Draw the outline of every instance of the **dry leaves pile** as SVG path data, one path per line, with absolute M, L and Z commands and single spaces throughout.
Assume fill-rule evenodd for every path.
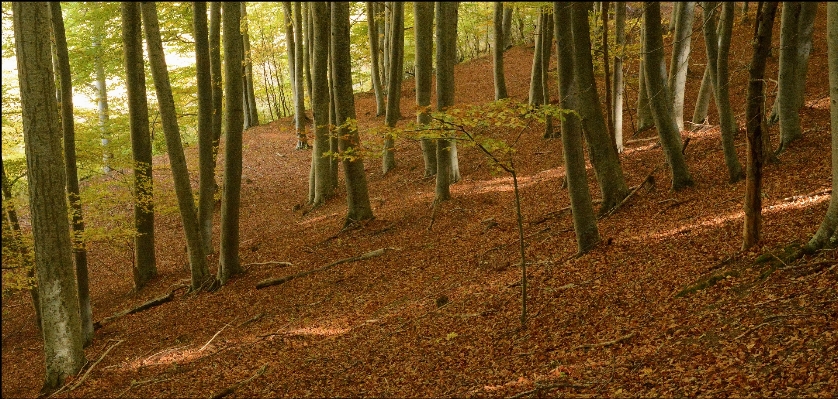
M 528 330 L 519 330 L 520 288 L 511 178 L 493 172 L 476 148 L 460 149 L 462 181 L 452 186 L 453 199 L 438 208 L 430 231 L 433 180 L 424 179 L 419 143 L 407 140 L 397 141 L 397 169 L 382 178 L 379 159 L 365 160 L 375 219 L 355 229 L 339 231 L 345 211 L 344 187 L 326 205 L 305 215 L 295 206 L 306 201 L 310 151 L 294 151 L 295 138 L 289 119 L 245 131 L 241 237 L 242 264 L 282 261 L 292 264 L 255 264 L 216 293 L 178 294 L 172 302 L 105 324 L 86 353 L 91 365 L 119 340 L 77 389 L 60 393 L 57 397 L 208 397 L 221 392 L 233 397 L 371 396 L 376 397 L 493 397 L 559 395 L 568 397 L 637 396 L 753 396 L 834 397 L 838 391 L 838 316 L 835 250 L 772 269 L 778 262 L 754 263 L 758 255 L 769 252 L 779 255 L 790 242 L 805 242 L 818 227 L 828 205 L 830 181 L 826 46 L 821 32 L 815 38 L 807 86 L 808 106 L 801 112 L 805 138 L 783 153 L 780 163 L 766 167 L 763 239 L 760 246 L 741 253 L 744 182 L 728 185 L 716 126 L 683 133 L 692 139 L 685 155 L 697 185 L 670 193 L 667 169 L 662 166 L 626 206 L 597 224 L 606 242 L 584 257 L 572 258 L 576 246 L 569 214 L 554 212 L 569 205 L 566 191 L 560 188 L 563 172 L 560 140 L 541 140 L 541 126 L 533 126 L 517 146 L 530 282 Z M 96 321 L 159 295 L 189 276 L 179 217 L 171 214 L 157 217 L 159 277 L 140 293 L 131 293 L 130 267 L 125 258 L 92 246 L 90 251 L 92 303 Z M 27 295 L 18 295 L 3 303 L 2 397 L 36 397 L 43 375 L 42 347 Z M 492 100 L 491 61 L 486 58 L 457 65 L 457 103 L 478 103 Z M 665 159 L 653 140 L 630 144 L 620 158 L 629 186 L 636 185 Z M 512 97 L 525 100 L 533 49 L 518 46 L 506 52 L 506 80 Z M 731 59 L 732 87 L 745 87 L 751 26 L 737 24 Z M 300 272 L 383 247 L 395 249 L 367 260 L 342 264 L 277 286 L 256 290 L 254 285 L 263 279 Z M 691 110 L 701 78 L 704 49 L 700 34 L 693 41 L 693 63 L 687 89 L 687 110 Z M 372 95 L 359 95 L 357 105 L 360 128 L 379 125 Z M 157 194 L 174 204 L 166 158 L 156 159 Z M 413 82 L 406 79 L 402 102 L 403 123 L 413 115 Z M 741 129 L 745 92 L 731 90 Z M 677 298 L 680 291 L 710 277 L 716 284 Z M 736 140 L 740 159 L 745 160 L 744 129 Z M 627 108 L 633 109 L 636 85 L 627 87 Z M 826 31 L 822 5 L 815 32 Z M 599 192 L 589 167 L 590 188 L 595 199 Z M 629 63 L 626 76 L 636 80 L 636 64 Z M 768 73 L 776 70 L 776 59 L 771 60 Z

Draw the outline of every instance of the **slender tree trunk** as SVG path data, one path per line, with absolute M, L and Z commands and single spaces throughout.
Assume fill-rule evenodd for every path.
M 612 138 L 611 143 L 613 143 L 616 151 L 616 141 L 614 136 L 613 115 L 610 111 L 610 107 L 612 103 L 612 92 L 609 61 L 608 30 L 609 1 L 603 1 L 598 3 L 600 3 L 602 23 L 602 41 L 605 87 L 605 98 L 606 110 L 605 115 L 606 125 L 610 137 Z
M 670 95 L 666 82 L 666 73 L 663 58 L 663 42 L 660 27 L 660 4 L 656 2 L 644 2 L 644 46 L 647 50 L 645 54 L 645 78 L 653 116 L 663 150 L 672 175 L 672 189 L 677 190 L 691 186 L 693 182 L 687 167 L 682 149 L 680 133 L 672 113 Z
M 828 55 L 830 104 L 832 148 L 831 154 L 832 166 L 832 190 L 829 207 L 818 230 L 806 245 L 806 251 L 811 252 L 824 248 L 835 248 L 838 244 L 838 3 L 827 3 L 827 37 Z
M 122 24 L 123 46 L 125 54 L 126 85 L 134 170 L 134 215 L 136 234 L 134 241 L 134 265 L 133 272 L 135 289 L 139 290 L 152 278 L 157 274 L 154 240 L 154 213 L 151 140 L 148 124 L 149 120 L 146 93 L 146 89 L 142 45 L 141 15 L 139 3 L 122 3 Z
M 304 68 L 305 88 L 309 98 L 312 102 L 312 85 L 311 68 L 313 52 L 313 47 L 312 16 L 310 2 L 303 2 L 302 15 L 303 19 L 304 53 L 303 52 L 304 60 L 303 64 Z
M 375 9 L 375 2 L 366 2 L 366 13 L 368 25 L 368 31 L 371 61 L 371 77 L 372 85 L 376 101 L 376 116 L 382 116 L 385 112 L 385 106 L 379 67 L 379 47 L 378 32 Z
M 198 223 L 201 236 L 203 253 L 208 256 L 212 251 L 212 228 L 214 204 L 214 196 L 216 185 L 214 176 L 215 164 L 214 154 L 215 148 L 213 141 L 213 83 L 211 77 L 211 67 L 207 18 L 207 2 L 193 2 L 193 27 L 195 39 L 196 72 L 198 111 L 198 127 L 199 177 Z
M 111 135 L 110 130 L 106 77 L 104 70 L 103 56 L 101 46 L 101 38 L 95 37 L 92 42 L 92 46 L 95 54 L 94 61 L 94 70 L 96 83 L 98 119 L 103 159 L 103 172 L 107 175 L 111 170 L 111 160 L 113 156 L 110 146 Z
M 391 40 L 391 31 L 390 27 L 391 21 L 391 2 L 381 2 L 382 6 L 383 24 L 383 44 L 382 48 L 383 52 L 382 56 L 383 62 L 383 80 L 382 80 L 385 91 L 385 95 L 387 95 L 387 89 L 389 85 L 390 74 L 389 59 Z
M 255 91 L 253 77 L 253 65 L 251 57 L 250 45 L 249 26 L 246 11 L 246 2 L 241 2 L 242 30 L 243 49 L 245 82 L 246 82 L 244 95 L 248 114 L 246 117 L 247 123 L 246 128 L 260 125 L 258 114 L 258 110 L 256 104 Z
M 352 154 L 360 144 L 359 134 L 355 125 L 347 122 L 356 118 L 351 75 L 349 21 L 349 2 L 331 2 L 332 56 L 334 69 L 335 105 L 338 124 L 339 149 L 342 154 Z M 358 155 L 354 157 L 345 157 L 342 162 L 345 176 L 348 211 L 344 224 L 347 226 L 352 223 L 373 218 L 362 157 Z
M 71 211 L 73 252 L 78 290 L 81 321 L 83 337 L 83 346 L 88 347 L 93 341 L 93 330 L 92 313 L 90 301 L 87 252 L 83 236 L 85 227 L 81 205 L 76 161 L 74 113 L 72 94 L 71 70 L 62 12 L 60 2 L 50 2 L 52 25 L 54 35 L 58 66 L 57 74 L 60 78 L 60 87 L 59 96 L 64 149 L 64 165 L 66 173 L 66 189 Z
M 179 129 L 176 110 L 169 78 L 159 27 L 156 6 L 155 2 L 143 2 L 142 7 L 142 18 L 145 28 L 148 56 L 157 97 L 173 178 L 174 185 L 183 224 L 190 264 L 192 289 L 197 290 L 207 283 L 210 276 L 203 248 L 203 243 L 198 222 L 197 215 Z
M 545 16 L 545 22 L 542 43 L 542 55 L 541 60 L 542 64 L 541 71 L 542 86 L 543 94 L 542 93 L 543 104 L 550 104 L 550 94 L 548 74 L 552 48 L 553 28 L 553 16 L 549 6 L 542 7 Z M 554 133 L 552 117 L 546 114 L 545 121 L 545 128 L 543 138 L 552 138 L 557 136 Z
M 540 8 L 534 47 L 533 59 L 531 69 L 529 92 L 529 105 L 534 107 L 539 106 L 544 104 L 543 93 L 544 92 L 542 74 L 543 62 L 542 62 L 544 29 L 546 24 L 546 13 L 544 8 Z
M 212 153 L 212 164 L 214 169 L 216 164 L 222 129 L 223 95 L 221 56 L 221 3 L 216 1 L 210 3 L 209 47 L 210 67 L 210 77 L 212 88 Z M 213 170 L 214 191 L 219 192 L 219 186 L 215 179 Z M 207 240 L 206 245 L 211 246 L 211 242 Z
M 577 243 L 578 253 L 583 253 L 594 247 L 600 240 L 590 193 L 588 188 L 584 155 L 582 129 L 578 116 L 573 113 L 569 113 L 561 120 L 562 142 L 567 182 L 574 228 Z M 566 21 L 571 20 L 571 7 L 568 3 L 554 2 L 554 28 L 557 45 L 558 75 L 558 86 L 561 109 L 575 109 L 577 91 L 574 86 L 573 43 L 572 31 Z
M 387 106 L 385 120 L 386 125 L 391 128 L 395 128 L 397 121 L 401 118 L 400 109 L 401 90 L 403 73 L 404 33 L 404 4 L 401 2 L 392 2 L 390 33 L 391 40 L 389 57 L 390 77 L 388 84 Z M 386 134 L 384 139 L 384 143 L 382 169 L 382 173 L 386 174 L 396 166 L 394 154 L 394 139 L 392 135 Z
M 673 43 L 673 47 L 668 80 L 668 84 L 672 92 L 673 112 L 678 130 L 684 130 L 683 113 L 684 115 L 684 92 L 689 62 L 689 57 L 691 45 L 692 31 L 696 2 L 685 2 L 678 5 L 677 10 L 677 14 L 674 15 L 675 21 L 675 38 Z
M 577 90 L 577 109 L 580 115 L 584 134 L 588 143 L 591 160 L 600 189 L 602 197 L 601 215 L 619 204 L 628 193 L 628 188 L 625 181 L 616 148 L 609 134 L 602 112 L 595 82 L 591 52 L 590 31 L 587 16 L 587 11 L 590 7 L 589 3 L 574 3 L 571 7 L 571 18 L 570 22 L 573 35 L 573 61 Z
M 654 127 L 654 121 L 650 105 L 650 101 L 645 76 L 646 63 L 644 59 L 645 57 L 645 29 L 641 27 L 641 58 L 639 62 L 639 74 L 638 79 L 639 85 L 638 89 L 637 112 L 637 126 L 635 130 L 635 134 L 639 133 Z
M 46 371 L 43 392 L 48 392 L 61 385 L 66 377 L 74 375 L 85 365 L 82 329 L 77 288 L 73 271 L 72 247 L 65 190 L 66 177 L 61 152 L 59 114 L 58 105 L 56 101 L 50 50 L 50 9 L 48 3 L 21 3 L 13 3 L 14 35 L 21 103 L 24 139 L 28 174 L 31 221 L 34 238 L 34 250 L 41 307 Z
M 424 126 L 431 122 L 429 109 L 431 102 L 431 94 L 433 73 L 433 38 L 434 2 L 414 2 L 415 71 L 416 105 L 421 109 L 417 114 L 417 125 Z M 422 138 L 421 143 L 424 165 L 424 177 L 430 177 L 435 175 L 437 170 L 436 143 L 433 139 Z
M 224 177 L 221 211 L 220 259 L 217 276 L 222 286 L 234 275 L 242 272 L 239 256 L 239 246 L 240 242 L 239 231 L 242 161 L 242 141 L 243 113 L 242 104 L 243 88 L 241 83 L 242 63 L 242 37 L 240 29 L 240 5 L 236 2 L 224 2 L 222 6 L 225 68 L 225 84 L 224 91 L 227 102 L 225 117 L 226 132 L 225 138 Z M 302 96 L 302 89 L 298 84 L 297 93 Z
M 503 2 L 498 1 L 494 3 L 493 30 L 494 35 L 493 50 L 493 65 L 494 87 L 494 99 L 497 100 L 503 99 L 508 97 L 505 78 L 503 59 L 503 53 L 505 49 L 504 44 L 503 18 L 504 10 Z
M 802 128 L 800 122 L 799 110 L 803 106 L 804 98 L 806 74 L 808 69 L 808 60 L 812 45 L 812 35 L 817 3 L 801 2 L 784 2 L 781 17 L 780 52 L 778 72 L 778 90 L 772 120 L 778 119 L 780 126 L 780 145 L 776 154 L 782 153 L 792 142 L 802 138 Z
M 334 185 L 331 181 L 330 164 L 330 157 L 323 155 L 330 149 L 329 136 L 329 109 L 330 103 L 328 74 L 328 65 L 330 26 L 330 12 L 328 3 L 322 2 L 316 2 L 309 5 L 314 16 L 312 30 L 314 40 L 310 43 L 314 51 L 312 58 L 312 108 L 314 120 L 314 147 L 312 153 L 312 162 L 314 195 L 310 199 L 312 206 L 321 206 L 334 192 Z
M 762 135 L 766 126 L 764 104 L 765 104 L 764 79 L 766 61 L 770 53 L 771 43 L 771 34 L 778 2 L 766 2 L 759 5 L 760 9 L 757 14 L 757 28 L 753 42 L 753 53 L 749 68 L 749 82 L 747 92 L 747 102 L 746 115 L 748 146 L 747 157 L 746 188 L 744 207 L 745 218 L 744 222 L 743 249 L 749 248 L 757 243 L 761 237 L 761 198 L 763 151 Z
M 304 72 L 305 67 L 304 62 L 304 53 L 302 27 L 302 21 L 301 6 L 300 2 L 293 2 L 293 14 L 294 26 L 293 30 L 295 51 L 294 49 L 295 65 L 294 82 L 295 102 L 294 106 L 295 112 L 295 127 L 298 137 L 297 150 L 310 148 L 307 139 L 305 125 L 308 118 L 305 113 Z
M 504 6 L 503 13 L 503 51 L 507 50 L 512 47 L 512 34 L 511 30 L 512 26 L 512 21 L 513 5 L 511 2 L 508 6 Z
M 626 4 L 623 2 L 615 2 L 615 30 L 616 35 L 615 39 L 618 53 L 614 57 L 613 82 L 613 90 L 614 96 L 612 106 L 612 116 L 615 142 L 618 153 L 622 153 L 624 149 L 623 138 L 623 98 L 625 85 L 623 75 L 623 58 L 625 54 L 625 50 L 626 38 L 625 34 Z
M 454 104 L 455 83 L 454 78 L 454 68 L 456 61 L 456 47 L 458 8 L 458 4 L 450 2 L 436 2 L 435 6 L 436 20 L 436 58 L 437 62 L 436 75 L 436 106 L 438 111 L 443 111 Z M 459 180 L 459 174 L 455 140 L 444 138 L 437 139 L 437 169 L 435 191 L 435 201 L 444 201 L 450 199 L 450 184 Z
M 292 6 L 292 2 L 286 2 L 282 2 L 283 16 L 285 27 L 285 38 L 287 58 L 287 62 L 289 70 L 289 75 L 292 98 L 292 108 L 294 108 L 294 115 L 295 127 L 296 125 L 296 105 L 297 101 L 296 82 L 296 58 L 295 49 L 296 45 L 294 35 L 294 27 Z M 298 139 L 297 148 L 303 148 L 302 145 L 303 141 Z

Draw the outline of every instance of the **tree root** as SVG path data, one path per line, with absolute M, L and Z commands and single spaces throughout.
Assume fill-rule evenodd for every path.
M 255 374 L 248 378 L 235 383 L 229 387 L 221 390 L 211 396 L 210 399 L 220 399 L 235 392 L 235 390 L 248 383 L 252 380 L 262 375 L 266 372 L 268 364 L 266 362 Z
M 258 289 L 281 284 L 292 280 L 301 277 L 317 272 L 324 271 L 343 263 L 356 262 L 354 261 L 364 260 L 384 254 L 386 249 L 394 249 L 392 248 L 381 248 L 376 250 L 368 252 L 358 256 L 342 259 L 331 263 L 322 267 L 278 278 L 273 278 L 264 280 L 258 283 L 255 287 Z
M 172 300 L 176 291 L 182 288 L 188 288 L 188 285 L 179 285 L 164 295 L 152 299 L 133 308 L 124 310 L 94 323 L 94 330 L 98 330 L 105 325 L 115 320 L 130 314 L 138 313 L 165 303 Z

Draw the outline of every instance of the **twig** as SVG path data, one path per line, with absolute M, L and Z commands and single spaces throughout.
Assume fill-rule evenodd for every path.
M 435 198 L 432 205 L 432 210 L 430 218 L 430 222 L 426 230 L 429 231 L 431 230 L 433 225 L 435 221 L 435 216 L 439 200 L 438 202 Z
M 613 340 L 592 344 L 587 344 L 579 345 L 573 349 L 588 349 L 597 347 L 601 347 L 613 345 L 620 343 L 631 338 L 637 334 L 635 332 L 631 332 L 631 333 Z
M 654 173 L 658 170 L 660 166 L 657 166 L 647 175 L 641 183 L 637 186 L 618 204 L 612 208 L 601 217 L 603 218 L 611 215 L 629 200 L 642 186 L 652 178 Z
M 162 382 L 171 380 L 173 378 L 167 378 L 163 379 L 151 379 L 138 382 L 134 380 L 132 380 L 131 385 L 120 393 L 116 398 L 120 398 L 133 388 L 139 386 L 158 382 Z
M 317 272 L 324 271 L 343 263 L 353 262 L 367 259 L 384 254 L 386 249 L 395 249 L 393 248 L 382 248 L 365 253 L 359 256 L 342 259 L 331 263 L 322 267 L 278 278 L 273 278 L 264 280 L 258 283 L 255 287 L 258 289 L 281 284 L 297 278 L 302 277 Z
M 250 263 L 243 265 L 244 267 L 253 266 L 274 265 L 288 266 L 292 266 L 294 265 L 290 262 L 284 261 L 269 261 L 265 262 L 262 262 Z
M 199 349 L 199 352 L 201 352 L 218 336 L 226 327 L 230 325 L 230 323 L 227 323 L 208 341 Z
M 252 380 L 259 376 L 263 375 L 267 369 L 268 363 L 265 363 L 255 374 L 248 378 L 244 380 L 238 382 L 227 388 L 221 390 L 209 398 L 212 399 L 220 399 L 232 393 L 237 389 L 243 385 L 248 383 Z
M 111 316 L 109 316 L 99 321 L 94 323 L 94 330 L 98 330 L 98 329 L 114 320 L 130 314 L 138 313 L 143 311 L 170 301 L 174 298 L 174 294 L 178 289 L 186 287 L 185 285 L 180 285 L 170 291 L 166 294 L 152 299 L 131 309 L 127 309 L 119 312 Z
M 68 392 L 73 390 L 77 388 L 88 377 L 90 373 L 97 364 L 101 362 L 108 353 L 115 347 L 124 342 L 124 340 L 120 340 L 115 343 L 106 349 L 104 353 L 99 357 L 99 359 L 90 366 L 81 378 L 80 378 L 71 385 L 69 387 L 66 385 L 49 396 L 51 397 L 61 392 L 66 388 Z

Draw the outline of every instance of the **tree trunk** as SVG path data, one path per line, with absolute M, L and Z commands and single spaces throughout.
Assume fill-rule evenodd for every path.
M 283 16 L 285 27 L 285 37 L 287 60 L 289 71 L 290 86 L 292 95 L 292 108 L 296 111 L 296 99 L 297 95 L 296 90 L 296 62 L 294 32 L 294 27 L 292 6 L 292 2 L 282 1 Z M 297 148 L 302 148 L 303 141 L 299 140 L 298 139 Z M 296 126 L 296 113 L 294 115 L 295 124 Z
M 60 78 L 60 94 L 59 98 L 64 149 L 64 165 L 66 173 L 66 189 L 71 211 L 73 252 L 78 290 L 80 312 L 83 337 L 83 346 L 87 347 L 92 343 L 93 333 L 92 312 L 90 302 L 87 252 L 83 236 L 85 227 L 80 200 L 78 174 L 76 162 L 75 135 L 75 129 L 74 125 L 71 71 L 62 12 L 59 2 L 50 2 L 52 25 L 59 69 L 57 73 Z
M 536 107 L 544 104 L 543 73 L 543 56 L 545 29 L 547 22 L 547 14 L 544 7 L 539 8 L 539 15 L 536 34 L 535 35 L 535 41 L 529 89 L 529 105 Z
M 716 105 L 720 119 L 721 139 L 725 162 L 729 173 L 729 183 L 735 183 L 744 178 L 742 167 L 738 159 L 734 145 L 734 139 L 736 132 L 732 127 L 736 126 L 732 113 L 729 97 L 728 80 L 728 53 L 733 21 L 732 16 L 732 3 L 725 3 L 719 31 L 725 37 L 721 39 L 716 37 L 717 28 L 714 15 L 717 2 L 706 2 L 703 4 L 704 34 L 708 66 L 708 75 L 715 93 Z M 722 41 L 725 45 L 720 45 Z
M 780 52 L 778 71 L 778 90 L 775 105 L 780 127 L 780 145 L 776 153 L 781 153 L 794 141 L 802 138 L 802 128 L 800 122 L 799 110 L 803 106 L 808 59 L 812 44 L 813 25 L 817 7 L 817 3 L 800 2 L 784 2 L 781 17 Z
M 313 34 L 312 27 L 313 23 L 310 2 L 303 2 L 302 16 L 303 16 L 304 54 L 304 68 L 305 88 L 311 102 L 312 94 L 312 85 L 311 68 L 313 52 Z
M 582 129 L 578 116 L 573 113 L 567 113 L 561 120 L 562 140 L 565 168 L 573 222 L 577 243 L 578 253 L 583 253 L 591 249 L 600 241 L 590 193 L 588 188 L 584 155 Z M 571 27 L 565 22 L 571 20 L 571 6 L 567 3 L 554 2 L 554 28 L 557 45 L 559 104 L 562 109 L 575 109 L 577 91 L 574 86 L 573 43 Z
M 174 185 L 185 235 L 190 265 L 192 290 L 198 290 L 206 283 L 210 276 L 205 255 L 187 166 L 179 129 L 176 110 L 169 78 L 159 27 L 156 6 L 155 2 L 143 2 L 142 7 L 142 18 L 145 29 L 148 55 L 164 132 Z
M 666 73 L 663 58 L 663 42 L 660 27 L 660 4 L 656 2 L 644 2 L 644 46 L 647 50 L 645 54 L 645 77 L 650 104 L 662 147 L 672 174 L 672 189 L 677 190 L 691 186 L 693 182 L 687 167 L 682 149 L 680 133 L 672 113 L 670 95 L 666 82 Z
M 332 50 L 331 54 L 334 68 L 335 106 L 338 124 L 339 150 L 345 156 L 342 161 L 346 183 L 348 211 L 345 220 L 345 226 L 355 222 L 373 218 L 362 157 L 355 152 L 360 143 L 357 127 L 351 121 L 356 119 L 352 79 L 349 26 L 350 19 L 348 2 L 331 2 L 331 8 Z
M 113 156 L 110 146 L 111 135 L 110 130 L 107 90 L 106 85 L 106 76 L 104 70 L 103 54 L 101 48 L 101 39 L 97 37 L 93 39 L 92 45 L 95 54 L 94 63 L 94 70 L 96 83 L 98 119 L 102 149 L 103 171 L 106 174 L 110 173 L 111 169 L 110 163 Z
M 366 13 L 368 25 L 368 32 L 371 60 L 370 68 L 372 85 L 376 101 L 376 116 L 382 116 L 385 112 L 385 106 L 379 67 L 379 48 L 378 31 L 375 10 L 375 2 L 366 2 Z
M 62 160 L 58 105 L 56 101 L 50 50 L 50 9 L 47 3 L 20 3 L 13 3 L 14 32 L 28 178 L 31 220 L 34 239 L 34 250 L 41 306 L 46 370 L 43 391 L 49 391 L 61 385 L 66 377 L 74 375 L 84 366 L 83 336 L 77 290 L 71 254 L 72 247 L 65 190 L 66 176 Z
M 242 63 L 242 38 L 240 28 L 240 5 L 236 2 L 224 2 L 222 6 L 225 68 L 225 84 L 224 91 L 227 102 L 225 117 L 226 132 L 225 137 L 224 176 L 221 210 L 220 260 L 217 275 L 218 279 L 223 286 L 234 275 L 242 272 L 239 256 L 239 223 L 242 163 L 242 141 L 243 113 L 242 104 L 243 88 L 241 83 Z M 302 97 L 302 87 L 298 84 L 297 93 Z M 301 62 L 298 54 L 297 61 Z
M 675 14 L 675 36 L 674 40 L 668 80 L 668 84 L 672 91 L 673 112 L 677 126 L 679 130 L 684 130 L 683 113 L 684 115 L 684 92 L 689 62 L 689 57 L 691 45 L 692 30 L 695 10 L 695 2 L 683 2 L 677 8 L 677 14 Z
M 550 95 L 548 73 L 552 49 L 553 27 L 553 16 L 550 7 L 545 6 L 542 9 L 545 16 L 545 21 L 542 43 L 542 54 L 541 59 L 542 65 L 541 70 L 542 88 L 543 92 L 542 96 L 543 104 L 550 104 Z M 557 133 L 554 133 L 552 117 L 546 114 L 545 121 L 545 128 L 543 138 L 552 138 L 557 137 Z
M 824 248 L 835 248 L 838 244 L 838 3 L 830 2 L 827 6 L 827 37 L 828 55 L 830 104 L 832 148 L 831 154 L 832 162 L 832 190 L 829 207 L 818 230 L 806 245 L 806 249 L 811 252 Z
M 386 125 L 391 128 L 395 127 L 397 122 L 400 118 L 400 105 L 403 70 L 404 36 L 404 4 L 401 2 L 391 2 L 391 20 L 390 27 L 391 31 L 389 36 L 391 37 L 389 59 L 390 75 L 387 91 L 387 104 L 385 120 Z M 396 166 L 394 154 L 394 139 L 392 135 L 386 134 L 384 140 L 382 171 L 385 175 Z
M 644 43 L 645 31 L 641 26 L 641 58 L 639 62 L 638 90 L 637 111 L 636 111 L 638 120 L 635 134 L 639 133 L 654 127 L 654 121 L 649 101 L 649 96 L 645 76 L 646 62 L 644 61 L 645 55 L 645 45 Z
M 259 125 L 259 119 L 255 96 L 255 91 L 253 79 L 253 66 L 251 57 L 249 31 L 245 2 L 241 2 L 242 32 L 243 49 L 245 82 L 244 89 L 244 100 L 247 105 L 246 123 L 245 128 L 255 127 Z
M 134 264 L 133 273 L 135 289 L 139 290 L 152 278 L 157 274 L 154 240 L 154 212 L 152 162 L 152 152 L 150 136 L 142 44 L 141 14 L 139 3 L 122 3 L 122 28 L 128 109 L 134 169 L 134 215 L 136 234 L 134 241 Z
M 307 137 L 305 129 L 305 125 L 307 118 L 305 111 L 304 76 L 304 53 L 302 29 L 302 21 L 301 6 L 300 2 L 293 2 L 293 24 L 295 68 L 294 69 L 295 102 L 294 106 L 295 112 L 295 127 L 298 138 L 296 149 L 306 149 L 310 147 L 307 141 Z
M 209 49 L 210 53 L 210 78 L 212 86 L 212 146 L 213 150 L 212 161 L 213 168 L 215 167 L 217 158 L 222 129 L 223 95 L 220 33 L 221 31 L 221 3 L 216 1 L 210 3 Z M 214 191 L 219 192 L 219 187 L 215 179 L 213 171 Z M 211 246 L 211 242 L 207 240 L 206 245 Z
M 415 71 L 416 105 L 421 109 L 417 114 L 417 124 L 421 126 L 428 125 L 431 121 L 429 110 L 431 95 L 433 72 L 433 40 L 434 2 L 414 2 Z M 424 177 L 430 177 L 435 175 L 437 170 L 436 143 L 433 139 L 422 138 L 421 143 L 424 165 Z
M 213 126 L 213 83 L 211 79 L 211 67 L 208 35 L 207 16 L 207 2 L 193 2 L 193 27 L 195 38 L 196 77 L 196 87 L 198 106 L 197 128 L 198 133 L 199 171 L 199 183 L 198 222 L 201 235 L 203 253 L 208 256 L 212 251 L 212 228 L 214 205 L 214 196 L 216 185 L 214 177 L 215 162 L 212 124 Z
M 312 171 L 313 180 L 310 184 L 314 187 L 314 194 L 310 199 L 311 206 L 321 206 L 334 192 L 334 185 L 331 181 L 330 164 L 330 157 L 323 155 L 330 150 L 329 135 L 329 111 L 330 103 L 328 74 L 328 65 L 330 26 L 330 12 L 328 4 L 324 2 L 316 2 L 309 5 L 314 16 L 312 25 L 313 41 L 310 43 L 314 51 L 312 58 L 312 107 L 314 122 L 314 147 L 312 153 Z
M 505 5 L 503 11 L 503 19 L 502 23 L 503 27 L 503 49 L 504 51 L 512 47 L 512 32 L 511 34 L 512 21 L 513 3 L 508 4 L 510 5 Z
M 764 80 L 766 61 L 770 54 L 772 29 L 778 2 L 766 2 L 760 5 L 757 17 L 758 26 L 752 43 L 753 53 L 749 68 L 749 82 L 747 92 L 747 100 L 746 115 L 748 146 L 747 157 L 746 188 L 744 204 L 745 220 L 744 218 L 743 250 L 755 245 L 760 239 L 761 231 L 761 194 L 763 155 L 762 135 L 766 126 L 764 104 Z
M 493 47 L 493 65 L 494 87 L 494 99 L 497 100 L 503 99 L 508 97 L 505 79 L 504 66 L 503 62 L 504 42 L 503 20 L 504 10 L 503 2 L 494 2 L 493 27 L 494 38 Z
M 605 117 L 608 133 L 611 138 L 611 142 L 616 150 L 616 142 L 614 137 L 613 120 L 613 115 L 610 109 L 612 102 L 612 92 L 609 61 L 608 30 L 609 1 L 603 1 L 599 2 L 601 10 L 602 26 L 602 44 L 605 86 L 605 100 L 606 108 Z M 545 101 L 549 104 L 549 98 Z
M 612 111 L 613 129 L 615 142 L 618 153 L 622 153 L 624 149 L 623 138 L 623 98 L 625 85 L 623 78 L 623 59 L 625 52 L 626 39 L 625 34 L 626 6 L 625 2 L 615 2 L 615 30 L 616 35 L 615 39 L 618 53 L 614 57 L 613 80 L 613 88 L 612 90 L 614 94 L 612 106 Z
M 591 160 L 601 192 L 602 198 L 601 215 L 618 204 L 628 193 L 628 188 L 625 181 L 616 148 L 609 134 L 602 112 L 595 82 L 591 52 L 590 31 L 587 16 L 587 10 L 591 7 L 589 3 L 574 3 L 571 7 L 571 17 L 570 21 L 573 37 L 573 61 L 578 99 L 577 110 L 581 117 L 581 122 L 584 134 L 588 143 Z
M 454 78 L 454 68 L 456 61 L 456 46 L 458 11 L 458 3 L 452 2 L 435 2 L 436 20 L 436 58 L 437 62 L 436 75 L 436 106 L 438 111 L 444 111 L 454 104 L 455 83 Z M 435 191 L 435 201 L 444 201 L 450 199 L 450 184 L 459 180 L 458 160 L 456 153 L 456 144 L 455 140 L 442 137 L 437 140 L 437 169 Z

